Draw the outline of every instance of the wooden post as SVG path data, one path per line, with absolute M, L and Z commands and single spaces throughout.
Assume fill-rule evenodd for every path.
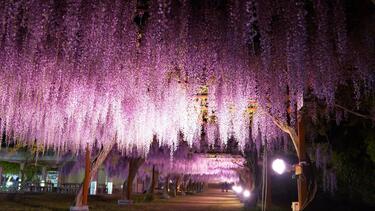
M 91 165 L 90 154 L 89 145 L 88 142 L 86 148 L 85 165 L 85 176 L 83 185 L 82 200 L 82 205 L 87 205 L 88 200 L 88 196 L 90 181 L 91 177 L 90 172 L 91 174 L 91 168 L 90 163 Z
M 304 168 L 303 164 L 306 162 L 306 158 L 305 137 L 305 133 L 304 129 L 303 118 L 301 113 L 299 113 L 298 118 L 298 127 L 297 125 L 298 133 L 298 144 L 299 164 L 302 164 L 301 167 L 302 173 L 301 171 L 301 175 L 298 176 L 297 186 L 298 184 L 298 199 L 299 209 L 300 211 L 304 209 L 305 207 L 307 192 L 307 184 L 306 180 L 304 176 Z

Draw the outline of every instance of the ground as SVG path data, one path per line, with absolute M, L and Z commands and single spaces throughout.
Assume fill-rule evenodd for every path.
M 165 200 L 159 199 L 152 202 L 145 202 L 139 203 L 129 206 L 124 205 L 120 206 L 116 203 L 118 198 L 115 196 L 108 197 L 102 196 L 94 196 L 89 198 L 90 211 L 98 211 L 102 210 L 109 211 L 115 210 L 138 211 L 214 211 L 243 211 L 243 205 L 232 192 L 223 193 L 218 189 L 207 189 L 205 192 L 194 195 L 179 196 Z M 65 195 L 52 193 L 34 194 L 6 194 L 2 193 L 0 196 L 0 210 L 13 211 L 66 211 L 71 204 L 74 198 L 74 195 Z

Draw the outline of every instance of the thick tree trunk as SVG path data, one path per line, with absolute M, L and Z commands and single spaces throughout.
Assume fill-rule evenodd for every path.
M 128 200 L 131 200 L 132 189 L 132 185 L 135 177 L 138 171 L 140 166 L 143 164 L 144 160 L 143 158 L 139 157 L 137 158 L 129 158 L 129 168 L 128 177 L 126 181 L 124 181 L 123 188 L 123 192 L 122 197 Z
M 87 205 L 87 197 L 89 189 L 88 189 L 92 176 L 96 174 L 100 166 L 104 161 L 108 155 L 112 148 L 114 144 L 114 142 L 107 146 L 103 146 L 102 148 L 90 165 L 90 160 L 89 156 L 87 160 L 87 158 L 89 151 L 88 147 L 87 146 L 86 153 L 86 161 L 88 161 L 88 163 L 86 162 L 85 177 L 84 182 L 81 186 L 79 190 L 75 199 L 75 205 L 76 207 L 80 207 L 84 205 Z
M 131 200 L 131 195 L 133 191 L 133 183 L 135 175 L 134 176 L 128 177 L 127 184 L 126 198 L 127 200 Z

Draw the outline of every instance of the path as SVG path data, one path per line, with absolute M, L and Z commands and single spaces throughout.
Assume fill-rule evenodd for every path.
M 206 189 L 205 192 L 194 195 L 179 196 L 165 200 L 163 199 L 158 199 L 153 202 L 147 203 L 136 203 L 130 206 L 121 206 L 117 205 L 117 198 L 115 196 L 111 197 L 91 196 L 89 200 L 90 211 L 243 211 L 243 205 L 233 193 L 232 191 L 223 193 L 220 189 L 214 189 Z M 42 194 L 24 193 L 12 194 L 0 193 L 0 210 L 15 211 L 66 211 L 74 199 L 75 195 L 70 195 L 51 193 L 40 193 Z
M 169 199 L 164 202 L 157 203 L 157 208 L 153 209 L 153 208 L 148 209 L 151 211 L 156 210 L 162 210 L 193 211 L 235 211 L 239 211 L 243 209 L 243 205 L 233 193 L 232 191 L 223 193 L 220 189 L 209 189 L 204 192 L 199 194 L 193 195 L 182 196 L 174 198 Z

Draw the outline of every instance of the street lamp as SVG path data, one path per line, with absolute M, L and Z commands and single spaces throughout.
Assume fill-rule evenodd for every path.
M 280 175 L 284 173 L 286 169 L 286 165 L 284 161 L 285 160 L 279 159 L 275 159 L 272 164 L 272 168 L 276 173 L 280 174 Z
M 292 165 L 284 161 L 283 159 L 277 158 L 272 163 L 272 168 L 276 173 L 280 175 L 286 172 L 294 172 L 294 174 L 298 176 L 298 175 L 302 174 L 302 166 L 308 164 L 305 162 L 300 162 L 296 164 Z
M 243 193 L 244 198 L 247 198 L 251 196 L 249 195 L 251 195 L 249 190 L 245 190 Z
M 283 160 L 278 158 L 279 159 L 275 159 L 272 163 L 272 168 L 276 173 L 280 175 L 284 173 L 285 171 L 292 172 L 294 171 L 294 175 L 299 176 L 301 176 L 303 171 L 303 166 L 306 166 L 308 162 L 302 161 L 294 165 L 291 165 Z M 299 200 L 303 197 L 301 195 L 302 193 L 300 188 L 301 186 L 299 183 L 298 189 L 298 193 L 299 201 L 297 202 L 292 202 L 292 209 L 293 211 L 297 211 L 300 210 L 301 204 L 301 200 Z M 299 177 L 298 181 L 301 181 Z

